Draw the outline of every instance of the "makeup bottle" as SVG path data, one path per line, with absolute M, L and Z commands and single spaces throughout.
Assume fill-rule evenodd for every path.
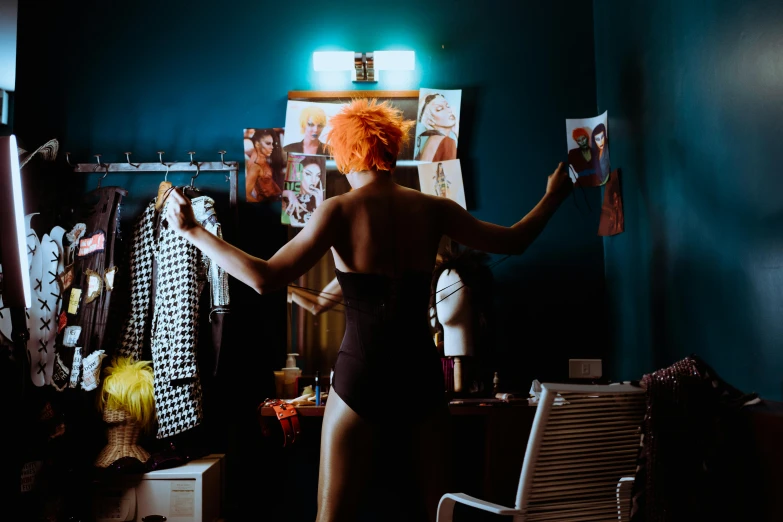
M 320 371 L 316 371 L 315 376 L 314 384 L 315 388 L 315 405 L 317 406 L 321 406 L 321 402 L 320 381 Z

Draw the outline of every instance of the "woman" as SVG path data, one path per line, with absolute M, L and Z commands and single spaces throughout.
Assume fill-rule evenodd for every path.
M 610 173 L 610 167 L 607 132 L 604 124 L 600 123 L 593 129 L 591 137 L 592 149 L 592 161 L 595 172 L 596 186 L 603 185 L 606 181 Z
M 443 167 L 442 163 L 438 163 L 436 170 L 436 175 L 434 176 L 435 182 L 435 195 L 442 197 L 449 197 L 449 187 L 451 183 L 446 177 Z
M 435 162 L 456 159 L 457 143 L 455 139 L 457 135 L 456 129 L 458 121 L 445 97 L 440 94 L 429 94 L 424 100 L 419 120 L 427 130 L 418 136 L 416 146 L 418 152 L 414 159 L 427 162 Z M 449 135 L 454 134 L 454 139 Z
M 250 139 L 253 145 L 253 149 L 250 153 L 247 166 L 246 183 L 246 193 L 248 202 L 258 202 L 278 199 L 283 192 L 274 179 L 274 173 L 270 161 L 276 148 L 275 133 L 272 129 L 258 129 Z
M 308 222 L 314 211 L 323 201 L 323 190 L 321 180 L 323 173 L 322 167 L 325 163 L 322 157 L 305 156 L 299 164 L 302 168 L 299 191 L 288 190 L 282 191 L 285 204 L 285 212 L 290 216 L 291 224 L 302 226 Z
M 324 145 L 320 140 L 320 136 L 326 126 L 327 120 L 325 111 L 321 108 L 315 105 L 305 107 L 301 112 L 299 120 L 301 133 L 303 136 L 303 141 L 291 143 L 285 146 L 284 150 L 289 153 L 301 154 L 326 155 L 326 150 Z
M 435 520 L 439 498 L 447 491 L 445 466 L 448 462 L 449 417 L 440 358 L 431 338 L 428 319 L 431 280 L 439 243 L 444 235 L 466 246 L 489 252 L 521 254 L 536 238 L 571 189 L 572 185 L 562 162 L 549 178 L 545 195 L 531 212 L 511 228 L 476 220 L 456 202 L 396 185 L 391 175 L 399 150 L 412 123 L 403 121 L 402 113 L 388 104 L 360 99 L 346 105 L 331 121 L 329 145 L 339 171 L 347 176 L 353 191 L 325 200 L 316 210 L 305 228 L 268 260 L 253 257 L 209 233 L 195 222 L 188 200 L 177 191 L 166 215 L 170 225 L 229 273 L 262 294 L 282 287 L 308 271 L 331 248 L 343 296 L 347 323 L 345 336 L 335 365 L 334 382 L 329 395 L 322 425 L 318 502 L 318 522 L 352 520 L 367 476 L 373 439 L 392 426 L 400 444 L 409 444 L 413 463 L 404 467 L 419 487 L 431 520 Z M 398 382 L 401 371 L 410 385 L 394 387 L 393 400 L 400 410 L 390 415 L 388 409 L 378 407 L 376 393 L 379 386 Z

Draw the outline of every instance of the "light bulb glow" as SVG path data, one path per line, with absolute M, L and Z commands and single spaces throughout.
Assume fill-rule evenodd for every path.
M 341 70 L 348 71 L 354 69 L 354 53 L 350 51 L 328 51 L 324 52 L 313 52 L 313 66 L 315 71 L 330 71 Z

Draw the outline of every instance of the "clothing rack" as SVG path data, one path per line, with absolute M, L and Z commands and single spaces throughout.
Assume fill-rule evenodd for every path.
M 157 173 L 161 174 L 187 172 L 196 173 L 191 179 L 191 185 L 202 172 L 223 172 L 226 176 L 226 180 L 229 184 L 230 210 L 234 224 L 238 226 L 238 177 L 239 161 L 225 161 L 224 156 L 226 151 L 220 150 L 220 161 L 206 162 L 196 162 L 193 157 L 196 152 L 188 152 L 191 161 L 165 163 L 162 158 L 164 151 L 158 151 L 160 162 L 138 163 L 131 163 L 130 158 L 131 152 L 124 152 L 127 162 L 111 163 L 102 163 L 100 154 L 93 155 L 98 159 L 95 163 L 70 163 L 70 153 L 66 151 L 66 162 L 73 168 L 74 172 L 91 174 L 98 173 L 104 173 L 97 184 L 100 189 L 101 181 L 110 173 Z

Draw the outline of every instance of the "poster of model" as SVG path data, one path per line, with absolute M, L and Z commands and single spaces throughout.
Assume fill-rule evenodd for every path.
M 416 124 L 414 151 L 414 159 L 419 161 L 430 162 L 453 160 L 457 158 L 457 150 L 459 130 L 461 95 L 461 90 L 448 90 L 421 88 L 419 92 L 419 101 Z
M 245 173 L 246 198 L 247 202 L 260 202 L 277 201 L 281 198 L 286 164 L 285 157 L 282 147 L 284 132 L 283 128 L 248 128 L 243 131 L 244 139 Z
M 419 164 L 418 169 L 420 188 L 422 193 L 444 197 L 451 199 L 458 203 L 461 207 L 466 208 L 466 203 L 465 194 L 461 170 L 460 161 L 457 159 L 447 161 Z
M 569 171 L 572 179 L 578 184 L 586 187 L 603 185 L 608 179 L 611 169 L 609 157 L 608 116 L 608 111 L 603 114 L 592 118 L 580 119 L 566 119 Z
M 328 155 L 325 145 L 330 130 L 329 119 L 342 109 L 343 104 L 331 103 L 321 103 L 305 101 L 289 100 L 286 111 L 284 151 L 288 153 Z
M 288 159 L 282 196 L 282 209 L 281 222 L 295 227 L 304 227 L 307 223 L 316 209 L 323 202 L 325 191 L 326 167 L 326 156 L 295 154 L 288 154 Z

